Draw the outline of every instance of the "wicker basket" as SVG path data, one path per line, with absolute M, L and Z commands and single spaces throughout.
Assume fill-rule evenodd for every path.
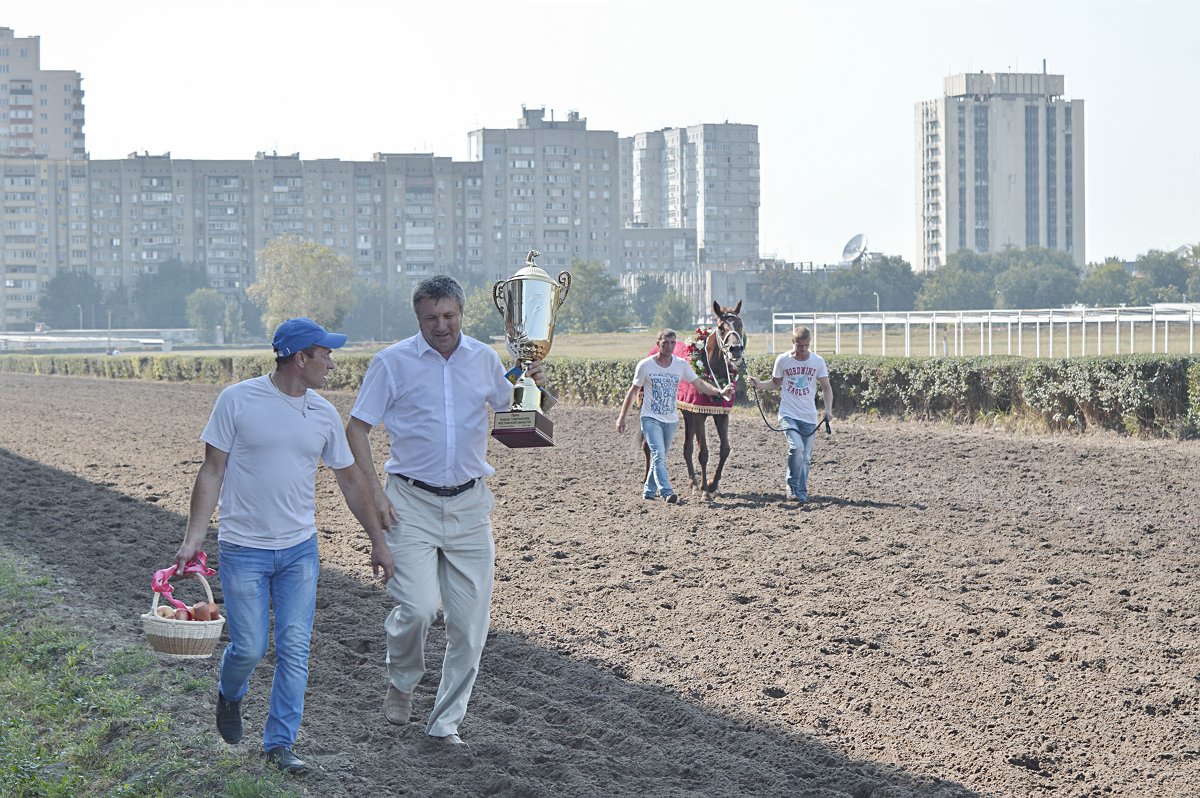
M 211 656 L 219 639 L 225 622 L 223 616 L 214 621 L 180 620 L 163 618 L 155 614 L 161 595 L 155 591 L 149 612 L 141 616 L 144 630 L 150 646 L 158 653 L 181 658 L 206 658 Z M 214 600 L 210 585 L 203 575 L 196 573 L 195 577 L 203 584 L 209 604 Z

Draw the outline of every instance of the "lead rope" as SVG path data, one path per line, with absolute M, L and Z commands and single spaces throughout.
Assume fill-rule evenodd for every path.
M 772 426 L 768 420 L 762 407 L 761 396 L 757 390 L 747 381 L 747 387 L 753 392 L 755 402 L 765 425 L 769 430 L 777 432 L 786 432 L 785 428 Z
M 725 335 L 718 338 L 718 343 L 721 349 L 726 368 L 727 382 L 733 382 L 729 368 L 729 364 L 732 359 L 728 351 L 727 341 L 730 336 L 737 336 L 737 331 L 730 329 Z M 786 432 L 785 428 L 772 426 L 768 420 L 763 409 L 760 394 L 746 379 L 746 386 L 753 394 L 754 400 L 764 424 L 769 430 L 777 432 Z M 747 370 L 744 357 L 737 364 L 743 373 Z

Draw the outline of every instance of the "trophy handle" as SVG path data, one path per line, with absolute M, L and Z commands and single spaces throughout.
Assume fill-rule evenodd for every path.
M 503 305 L 504 299 L 504 295 L 505 281 L 499 281 L 494 284 L 492 294 L 494 303 L 498 311 L 502 316 L 505 312 L 505 309 Z
M 567 296 L 571 285 L 571 277 L 570 273 L 564 271 L 559 274 L 557 280 L 558 283 L 562 288 L 556 308 L 561 307 Z

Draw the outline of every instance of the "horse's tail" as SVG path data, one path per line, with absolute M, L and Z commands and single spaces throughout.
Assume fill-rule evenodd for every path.
M 644 434 L 639 425 L 639 427 L 632 439 L 631 452 L 637 455 L 642 455 L 645 441 Z

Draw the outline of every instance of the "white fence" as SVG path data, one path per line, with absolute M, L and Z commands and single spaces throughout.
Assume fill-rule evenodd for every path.
M 114 349 L 129 351 L 139 351 L 152 348 L 170 352 L 174 342 L 195 338 L 194 330 L 136 330 L 122 329 L 106 330 L 58 330 L 43 332 L 0 332 L 0 351 L 29 353 L 68 349 L 81 350 L 110 351 Z
M 1036 357 L 1063 357 L 1106 354 L 1196 352 L 1196 324 L 1200 303 L 1162 304 L 1144 307 L 1033 309 L 1029 310 L 987 310 L 839 313 L 773 313 L 770 352 L 787 351 L 791 327 L 803 324 L 812 330 L 812 350 L 821 352 L 864 354 L 864 338 L 871 354 L 901 356 L 961 356 L 1001 354 Z M 782 339 L 777 342 L 776 333 L 782 328 Z

